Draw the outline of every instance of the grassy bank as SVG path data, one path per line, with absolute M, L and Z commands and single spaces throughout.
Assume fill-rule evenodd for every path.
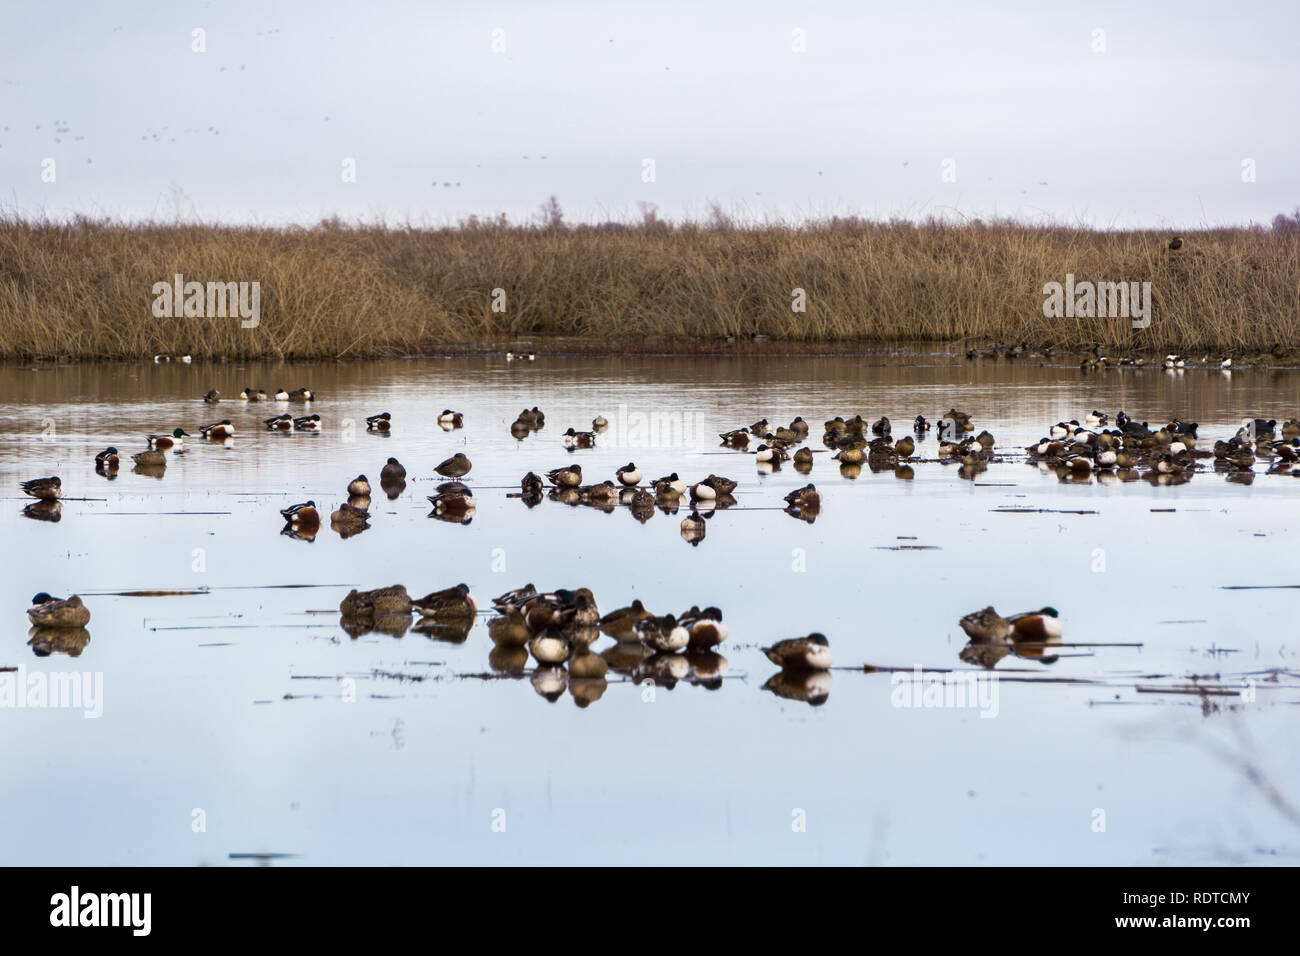
M 526 228 L 493 221 L 437 230 L 324 225 L 289 229 L 92 222 L 52 223 L 0 218 L 0 358 L 139 358 L 162 352 L 211 357 L 353 357 L 433 351 L 463 343 L 563 335 L 600 343 L 712 343 L 759 334 L 790 343 L 1001 342 L 1156 353 L 1171 349 L 1247 353 L 1300 342 L 1300 233 L 1280 229 L 1231 229 L 1188 232 L 1181 250 L 1169 250 L 1169 232 L 1104 232 L 1006 223 L 955 225 L 831 220 L 798 228 L 671 225 L 652 221 L 632 226 Z M 1081 281 L 1151 282 L 1152 322 L 1143 330 L 1120 318 L 1050 318 L 1043 316 L 1044 283 L 1064 281 L 1068 272 Z M 260 325 L 244 329 L 237 318 L 154 318 L 152 287 L 177 273 L 189 280 L 261 283 Z M 792 311 L 792 289 L 806 289 L 806 313 Z M 493 289 L 504 290 L 505 312 L 493 311 Z

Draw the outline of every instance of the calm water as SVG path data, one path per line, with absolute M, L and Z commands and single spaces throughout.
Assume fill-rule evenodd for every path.
M 1107 372 L 921 357 L 910 359 L 540 359 L 523 367 L 495 359 L 395 361 L 344 365 L 83 366 L 0 369 L 1 606 L 9 623 L 0 664 L 32 673 L 102 673 L 102 717 L 62 708 L 0 710 L 7 769 L 0 781 L 3 864 L 227 864 L 232 853 L 290 853 L 301 864 L 478 862 L 1028 864 L 1297 863 L 1300 767 L 1295 756 L 1299 590 L 1225 590 L 1230 586 L 1299 585 L 1300 480 L 1263 471 L 1246 487 L 1207 470 L 1177 488 L 1139 482 L 1068 484 L 1025 463 L 1019 449 L 1059 419 L 1122 408 L 1141 420 L 1199 420 L 1202 440 L 1228 436 L 1245 416 L 1285 419 L 1300 413 L 1300 372 Z M 717 604 L 731 626 L 720 683 L 665 680 L 650 689 L 613 670 L 603 694 L 547 700 L 528 677 L 493 680 L 485 615 L 461 644 L 418 634 L 348 636 L 335 611 L 347 589 L 401 583 L 418 596 L 465 580 L 485 608 L 492 596 L 530 581 L 543 588 L 590 586 L 605 612 L 639 597 L 658 614 Z M 782 425 L 798 413 L 813 423 L 812 448 L 831 415 L 891 416 L 899 438 L 917 412 L 935 421 L 953 404 L 994 433 L 1005 456 L 972 482 L 933 460 L 916 463 L 910 482 L 888 470 L 849 479 L 822 453 L 807 478 L 790 467 L 760 476 L 752 457 L 718 448 L 716 433 L 766 417 Z M 507 498 L 523 474 L 579 461 L 592 482 L 632 459 L 649 478 L 675 470 L 692 482 L 712 472 L 740 480 L 736 506 L 713 515 L 698 547 L 680 537 L 681 513 L 651 518 Z M 996 663 L 996 716 L 968 707 L 902 707 L 889 668 L 968 671 L 958 617 L 991 603 L 1004 613 L 1056 606 L 1072 645 L 1051 662 L 1011 655 Z M 313 542 L 282 536 L 278 508 L 310 497 L 332 510 L 357 472 L 375 479 L 391 454 L 412 476 L 397 500 L 375 496 L 370 530 L 345 540 L 325 527 Z M 820 707 L 763 689 L 775 670 L 758 647 L 815 630 L 828 635 L 838 667 Z M 138 452 L 147 434 L 229 418 L 239 431 L 229 448 L 195 441 L 158 479 L 123 469 L 111 482 L 93 472 L 93 454 L 107 445 Z M 90 639 L 41 657 L 27 644 L 26 604 L 39 591 L 86 596 Z M 428 518 L 434 464 L 460 450 L 471 457 L 479 510 L 468 526 Z M 322 434 L 270 434 L 260 422 L 282 408 L 235 399 L 244 384 L 314 388 Z M 19 480 L 58 473 L 68 499 L 57 523 L 25 518 Z M 825 497 L 811 525 L 779 511 L 785 493 L 812 480 Z M 560 434 L 602 413 L 614 425 L 594 449 L 566 452 Z M 546 428 L 519 443 L 507 431 L 518 410 L 534 404 L 546 411 Z M 395 424 L 390 438 L 365 433 L 364 416 L 389 410 Z M 203 588 L 196 596 L 124 597 L 96 592 Z M 465 412 L 465 428 L 445 433 L 434 421 L 444 406 Z M 1280 806 L 1249 781 L 1249 767 L 1280 793 Z M 1171 693 L 1195 682 L 1227 694 Z M 224 395 L 216 408 L 197 400 L 212 386 Z M 935 458 L 932 436 L 917 457 Z

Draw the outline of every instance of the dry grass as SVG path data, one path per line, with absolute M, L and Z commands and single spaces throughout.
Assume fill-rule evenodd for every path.
M 321 226 L 284 229 L 77 221 L 68 224 L 0 217 L 0 358 L 125 359 L 165 352 L 210 357 L 353 357 L 434 351 L 460 343 L 562 336 L 603 343 L 660 341 L 706 343 L 758 333 L 791 343 L 998 342 L 1152 352 L 1176 348 L 1240 353 L 1300 342 L 1300 233 L 1278 229 L 1223 229 L 1187 233 L 1184 249 L 1170 253 L 1167 233 L 1095 231 L 1004 223 L 950 224 L 832 220 L 795 227 L 647 223 L 598 227 L 524 227 L 491 220 L 442 229 Z M 196 281 L 259 281 L 262 289 L 261 325 L 244 330 L 237 319 L 154 319 L 151 286 L 179 272 Z M 1153 322 L 1137 331 L 1124 319 L 1049 319 L 1042 314 L 1044 283 L 1063 280 L 1068 272 L 1079 280 L 1152 282 Z M 807 289 L 807 313 L 790 309 L 794 288 Z M 506 312 L 491 311 L 491 289 L 505 289 Z

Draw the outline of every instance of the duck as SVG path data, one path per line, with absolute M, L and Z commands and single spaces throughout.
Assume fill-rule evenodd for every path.
M 594 431 L 601 432 L 608 428 L 609 424 L 608 420 L 604 417 L 599 415 L 592 420 L 592 427 Z
M 820 508 L 822 499 L 814 484 L 811 483 L 787 494 L 784 499 L 788 506 L 804 510 Z
M 366 417 L 367 431 L 387 432 L 391 430 L 391 414 L 386 411 L 381 413 Z
M 435 472 L 443 477 L 458 478 L 465 476 L 471 471 L 473 465 L 464 453 L 458 453 L 445 460 L 435 467 Z
M 394 482 L 404 480 L 407 475 L 406 470 L 396 458 L 389 457 L 384 467 L 381 471 L 381 482 Z
M 581 587 L 572 591 L 567 599 L 560 602 L 556 609 L 552 625 L 563 629 L 597 627 L 600 619 L 600 613 L 593 594 L 589 588 Z
M 889 418 L 883 417 L 873 424 L 871 429 L 873 434 L 879 437 L 890 437 L 892 427 Z
M 517 420 L 525 424 L 532 429 L 538 429 L 544 426 L 545 418 L 545 414 L 535 405 L 532 409 L 526 408 L 517 415 Z
M 641 481 L 642 477 L 642 473 L 633 462 L 629 463 L 618 469 L 616 475 L 619 482 L 626 487 L 636 487 Z
M 806 447 L 801 447 L 794 452 L 793 457 L 794 464 L 797 466 L 801 465 L 812 466 L 814 459 L 813 451 Z
M 580 500 L 590 504 L 607 504 L 611 505 L 617 502 L 619 498 L 619 490 L 611 479 L 594 485 L 581 486 L 578 490 Z
M 1004 640 L 1010 634 L 1010 624 L 991 605 L 983 609 L 966 615 L 960 619 L 959 624 L 970 639 L 978 643 L 991 643 Z
M 570 642 L 561 635 L 554 632 L 545 631 L 533 637 L 527 644 L 529 651 L 539 664 L 548 665 L 561 664 L 568 660 L 571 654 Z
M 90 619 L 90 611 L 85 606 L 80 597 L 74 594 L 67 599 L 59 599 L 45 592 L 41 592 L 33 596 L 31 605 L 27 613 L 32 624 L 38 627 L 75 628 L 85 627 Z
M 512 609 L 521 609 L 529 602 L 538 597 L 538 592 L 534 584 L 530 582 L 524 586 L 507 592 L 493 599 L 492 604 L 497 611 L 502 612 Z
M 234 429 L 231 420 L 227 419 L 220 422 L 210 424 L 202 427 L 201 432 L 201 436 L 211 441 L 222 441 L 234 437 Z
M 720 609 L 716 607 L 711 606 L 701 610 L 696 606 L 678 618 L 678 623 L 688 631 L 688 645 L 694 649 L 711 648 L 723 642 L 727 638 L 728 630 Z
M 258 389 L 249 386 L 241 390 L 240 396 L 241 400 L 252 402 L 262 402 L 267 400 L 267 394 L 264 390 Z
M 918 434 L 923 435 L 931 429 L 931 424 L 921 415 L 917 415 L 914 421 L 914 432 Z
M 594 432 L 579 432 L 571 427 L 563 434 L 564 443 L 566 448 L 589 448 L 595 446 L 596 436 Z
M 549 471 L 546 476 L 553 486 L 563 488 L 575 488 L 582 484 L 582 470 L 580 465 L 572 465 Z
M 614 610 L 601 617 L 597 623 L 601 630 L 606 634 L 617 639 L 629 636 L 635 636 L 635 624 L 645 617 L 652 616 L 640 599 L 634 599 L 631 605 Z
M 530 426 L 521 420 L 517 420 L 510 425 L 510 432 L 513 438 L 520 440 L 528 437 L 532 430 Z
M 728 478 L 716 475 L 711 473 L 706 479 L 717 492 L 719 496 L 728 496 L 734 493 L 738 486 L 738 482 Z
M 456 428 L 463 427 L 464 418 L 463 413 L 444 408 L 444 411 L 439 415 L 437 420 L 440 425 L 449 426 Z
M 788 426 L 789 430 L 795 434 L 798 440 L 803 440 L 807 438 L 809 434 L 809 424 L 800 416 L 796 416 Z
M 433 508 L 434 514 L 458 517 L 463 517 L 476 510 L 476 504 L 470 489 L 462 485 L 461 490 L 450 491 L 427 497 Z
M 488 626 L 489 637 L 496 644 L 508 647 L 521 647 L 527 644 L 530 634 L 522 613 L 517 607 L 507 607 L 500 616 L 489 619 Z
M 748 428 L 741 428 L 719 434 L 723 445 L 729 446 L 738 449 L 745 449 L 748 445 L 751 436 Z
M 706 479 L 689 486 L 689 493 L 692 500 L 699 500 L 710 501 L 715 500 L 718 496 L 718 491 L 710 479 Z
M 305 502 L 292 505 L 280 511 L 287 523 L 295 527 L 304 528 L 320 527 L 320 516 L 313 499 Z
M 453 587 L 432 593 L 420 599 L 412 600 L 412 608 L 424 617 L 439 620 L 448 620 L 471 619 L 477 614 L 477 604 L 471 595 L 467 584 L 462 583 Z
M 649 649 L 661 653 L 674 653 L 685 648 L 689 642 L 689 633 L 686 628 L 681 626 L 672 614 L 661 617 L 647 616 L 636 622 L 634 629 L 640 642 Z
M 368 509 L 354 505 L 349 502 L 344 502 L 330 515 L 331 525 L 355 526 L 365 524 L 369 519 L 370 515 Z
M 117 448 L 112 445 L 95 455 L 95 463 L 97 468 L 108 470 L 116 470 L 119 466 L 120 462 Z
M 778 447 L 762 443 L 757 448 L 754 454 L 756 463 L 778 463 L 787 458 L 784 452 Z
M 289 392 L 282 387 L 279 387 L 274 394 L 274 400 L 278 402 L 286 402 L 289 400 L 290 396 Z
M 132 455 L 132 459 L 136 465 L 146 467 L 153 467 L 164 466 L 168 463 L 166 453 L 155 449 L 150 449 Z
M 312 414 L 293 419 L 293 426 L 295 431 L 314 432 L 319 432 L 321 428 L 320 414 Z
M 287 413 L 284 413 L 264 420 L 267 429 L 271 431 L 291 431 L 293 428 L 293 416 Z
M 900 458 L 907 458 L 912 456 L 915 451 L 915 440 L 910 436 L 904 436 L 895 443 L 893 451 L 896 456 Z
M 866 453 L 862 448 L 847 447 L 839 450 L 832 458 L 838 461 L 845 465 L 855 465 L 860 464 L 867 458 Z
M 828 639 L 820 633 L 813 633 L 805 637 L 782 640 L 769 647 L 762 648 L 763 653 L 774 663 L 784 670 L 807 671 L 823 671 L 831 668 L 832 660 Z
M 44 501 L 52 501 L 61 498 L 61 479 L 55 475 L 21 482 L 20 487 L 24 493 L 34 498 Z
M 217 404 L 220 400 L 220 392 L 215 389 L 210 389 L 203 397 L 203 402 L 210 404 Z
M 365 474 L 360 474 L 348 484 L 347 490 L 350 497 L 370 497 L 372 489 L 367 477 Z
M 314 391 L 304 387 L 292 391 L 288 395 L 289 402 L 301 403 L 312 402 L 315 398 Z
M 664 496 L 679 496 L 685 494 L 687 490 L 687 485 L 675 471 L 668 475 L 653 480 L 649 483 L 657 495 Z
M 155 449 L 165 451 L 169 450 L 180 451 L 184 449 L 184 437 L 193 437 L 177 426 L 170 435 L 150 435 L 147 440 L 149 447 Z
M 521 490 L 524 496 L 540 496 L 543 490 L 543 478 L 530 470 L 521 481 Z
M 1059 639 L 1063 632 L 1063 627 L 1059 619 L 1059 612 L 1053 607 L 1045 607 L 1039 610 L 1013 615 L 1007 619 L 1011 634 L 1017 639 L 1031 641 L 1042 641 Z

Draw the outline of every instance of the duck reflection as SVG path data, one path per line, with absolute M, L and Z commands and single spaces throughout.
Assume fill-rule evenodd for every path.
M 474 619 L 458 621 L 441 621 L 424 618 L 411 629 L 416 633 L 437 641 L 455 644 L 460 644 L 466 641 L 475 623 Z
M 552 703 L 556 702 L 564 693 L 568 685 L 568 676 L 564 668 L 557 665 L 543 665 L 536 667 L 531 676 L 530 681 L 537 694 Z
M 812 706 L 820 706 L 828 700 L 832 681 L 831 671 L 795 671 L 783 669 L 775 674 L 761 688 L 782 698 L 806 703 Z
M 25 517 L 38 521 L 59 522 L 62 516 L 62 504 L 57 500 L 43 500 L 34 502 L 25 506 L 22 512 Z
M 512 645 L 497 643 L 489 654 L 488 662 L 490 669 L 496 672 L 513 675 L 521 675 L 525 673 L 529 660 L 529 655 L 526 647 L 519 645 Z
M 62 654 L 71 657 L 79 657 L 89 642 L 90 636 L 85 627 L 56 627 L 34 626 L 28 630 L 28 643 L 36 657 L 46 657 L 52 654 Z
M 689 669 L 688 681 L 709 690 L 717 690 L 721 688 L 729 666 L 727 659 L 718 653 L 711 651 L 688 651 L 685 656 Z

